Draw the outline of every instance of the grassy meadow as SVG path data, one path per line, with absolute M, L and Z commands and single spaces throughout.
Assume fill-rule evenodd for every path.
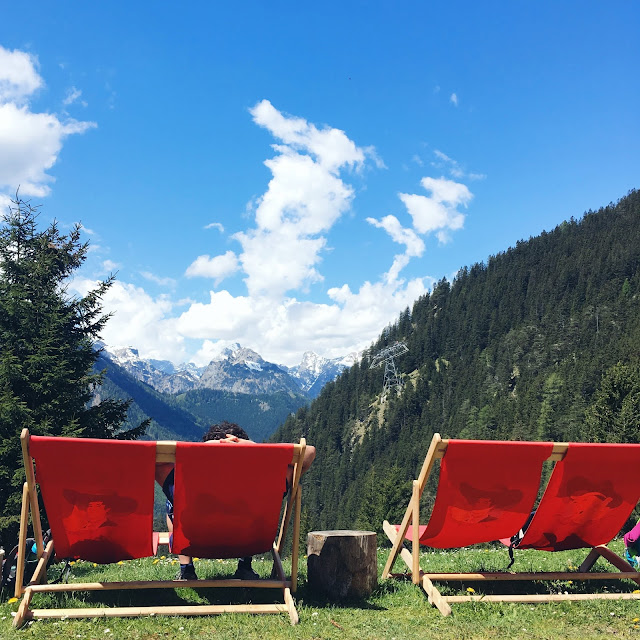
M 470 638 L 640 638 L 640 601 L 595 601 L 542 604 L 466 603 L 453 605 L 453 615 L 446 618 L 428 604 L 424 592 L 407 580 L 395 579 L 382 582 L 368 599 L 337 605 L 310 591 L 306 579 L 306 561 L 301 559 L 299 588 L 296 597 L 300 624 L 292 628 L 286 614 L 258 616 L 235 614 L 207 617 L 170 617 L 114 618 L 47 621 L 34 621 L 21 630 L 13 630 L 11 613 L 17 610 L 18 603 L 0 603 L 0 638 L 39 639 L 163 640 L 168 638 L 193 639 L 214 638 L 276 640 L 301 639 L 307 640 L 330 639 L 359 640 L 421 638 L 455 639 Z M 238 590 L 182 588 L 175 590 L 80 594 L 73 596 L 35 595 L 32 605 L 36 608 L 53 604 L 62 607 L 207 603 L 261 601 L 270 602 L 277 590 L 264 590 L 264 595 Z M 138 560 L 104 567 L 81 561 L 72 566 L 69 581 L 169 579 L 175 575 L 178 565 L 169 556 Z M 434 571 L 485 571 L 504 570 L 509 562 L 505 547 L 487 547 L 452 551 L 424 551 L 421 560 L 423 569 Z M 522 571 L 575 570 L 586 556 L 586 550 L 552 554 L 533 551 L 523 551 L 517 554 L 514 569 Z M 581 583 L 559 582 L 536 584 L 539 593 L 579 592 L 596 588 L 609 592 L 631 592 L 638 586 L 630 581 Z M 200 578 L 229 577 L 235 572 L 236 561 L 197 560 L 196 567 Z M 453 583 L 440 589 L 444 594 L 467 593 L 469 588 L 481 593 L 479 583 L 465 584 Z M 514 593 L 521 587 L 531 592 L 532 583 L 503 583 L 497 587 L 504 593 Z M 268 577 L 271 567 L 270 560 L 255 558 L 254 567 L 262 577 Z M 389 551 L 382 548 L 377 555 L 380 576 Z M 49 571 L 50 579 L 56 579 L 63 565 L 53 565 Z M 594 570 L 609 571 L 610 566 L 600 558 Z M 611 545 L 616 552 L 622 552 L 621 540 Z M 400 571 L 402 563 L 399 559 L 394 570 Z

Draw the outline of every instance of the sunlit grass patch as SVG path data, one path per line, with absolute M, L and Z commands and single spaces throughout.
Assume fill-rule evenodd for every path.
M 636 601 L 613 601 L 563 602 L 537 605 L 474 602 L 453 605 L 453 616 L 445 618 L 427 602 L 424 592 L 408 580 L 381 581 L 371 596 L 363 600 L 337 604 L 312 591 L 306 581 L 306 559 L 300 558 L 300 586 L 296 595 L 300 624 L 292 628 L 286 615 L 254 616 L 246 614 L 230 614 L 208 617 L 173 617 L 151 616 L 132 618 L 38 621 L 20 631 L 13 630 L 11 613 L 17 610 L 18 602 L 0 604 L 0 638 L 87 640 L 105 639 L 160 640 L 175 638 L 195 639 L 290 640 L 332 639 L 350 640 L 413 639 L 433 637 L 442 640 L 465 638 L 581 638 L 640 638 L 640 603 Z M 273 598 L 273 592 L 263 590 L 180 588 L 175 590 L 47 595 L 34 596 L 34 606 L 77 607 L 171 604 L 195 604 L 214 601 L 243 602 Z M 94 581 L 170 579 L 178 572 L 175 558 L 165 553 L 156 557 L 103 566 L 88 562 L 76 562 L 71 568 L 70 581 Z M 509 561 L 506 548 L 496 545 L 454 551 L 422 550 L 421 567 L 429 571 L 503 571 Z M 514 569 L 521 571 L 576 571 L 588 552 L 584 551 L 553 553 L 524 551 L 517 554 Z M 237 560 L 200 560 L 194 564 L 201 578 L 231 577 L 237 566 Z M 448 585 L 449 593 L 478 595 L 485 592 L 485 585 L 476 583 L 462 584 Z M 566 580 L 547 584 L 544 592 L 577 591 L 584 586 L 577 581 Z M 624 581 L 614 584 L 587 583 L 589 589 L 632 591 L 635 584 Z M 269 577 L 272 564 L 268 555 L 254 558 L 253 566 L 262 578 Z M 531 591 L 532 583 L 508 583 L 499 584 L 499 592 L 515 592 L 520 588 Z M 379 575 L 387 559 L 388 550 L 382 548 L 378 554 Z M 594 570 L 611 570 L 606 562 L 599 560 Z M 55 579 L 63 567 L 59 564 L 53 567 L 50 576 Z M 619 540 L 611 546 L 617 553 L 623 549 Z M 399 560 L 394 569 L 401 572 L 403 563 Z

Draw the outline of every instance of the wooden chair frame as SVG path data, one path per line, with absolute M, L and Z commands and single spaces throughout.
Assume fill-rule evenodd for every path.
M 412 495 L 399 529 L 384 520 L 383 529 L 392 544 L 391 552 L 383 570 L 382 579 L 399 576 L 390 572 L 399 556 L 409 569 L 413 583 L 421 586 L 425 592 L 429 603 L 436 607 L 445 617 L 452 613 L 450 603 L 479 601 L 488 602 L 514 602 L 535 603 L 572 600 L 611 599 L 640 599 L 640 593 L 607 594 L 603 593 L 558 594 L 465 595 L 445 596 L 440 593 L 433 582 L 532 581 L 565 580 L 597 580 L 630 579 L 640 585 L 640 574 L 627 562 L 604 545 L 592 548 L 586 558 L 576 572 L 520 572 L 437 573 L 421 571 L 419 562 L 420 556 L 419 528 L 420 518 L 420 499 L 436 460 L 444 458 L 449 442 L 436 433 L 433 437 L 418 478 L 413 481 Z M 568 443 L 554 443 L 549 461 L 561 461 L 567 451 Z M 589 572 L 601 556 L 616 568 L 618 572 Z M 402 544 L 411 526 L 411 552 Z
M 29 620 L 46 619 L 109 617 L 131 617 L 151 615 L 212 615 L 233 612 L 260 614 L 287 613 L 292 625 L 297 624 L 299 619 L 293 596 L 297 588 L 301 494 L 300 480 L 306 445 L 304 437 L 295 445 L 292 463 L 294 467 L 292 483 L 280 523 L 278 536 L 272 547 L 273 568 L 270 579 L 250 580 L 226 579 L 177 581 L 173 580 L 47 584 L 46 570 L 48 561 L 54 552 L 54 540 L 50 541 L 44 549 L 33 460 L 29 453 L 29 432 L 25 428 L 21 435 L 21 440 L 26 479 L 23 489 L 15 594 L 17 598 L 23 597 L 14 621 L 14 627 L 19 628 Z M 178 588 L 268 588 L 282 590 L 282 602 L 271 604 L 189 605 L 164 606 L 79 608 L 73 609 L 31 609 L 31 601 L 34 594 L 48 593 Z M 36 542 L 38 562 L 30 582 L 24 586 L 25 549 L 30 516 Z M 156 446 L 156 462 L 175 463 L 176 441 L 157 441 Z M 287 579 L 282 563 L 281 555 L 285 539 L 293 517 L 292 563 L 291 574 Z M 169 532 L 160 532 L 159 544 L 169 544 Z

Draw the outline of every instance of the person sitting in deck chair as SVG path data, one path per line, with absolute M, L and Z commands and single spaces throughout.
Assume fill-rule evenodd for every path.
M 212 425 L 202 438 L 204 442 L 237 443 L 244 441 L 252 442 L 246 432 L 239 425 L 226 421 Z M 166 497 L 167 521 L 168 531 L 173 532 L 174 465 L 170 463 L 157 463 L 156 468 L 156 480 L 160 485 Z M 252 557 L 248 556 L 240 559 L 234 577 L 242 580 L 259 579 L 258 575 L 252 568 Z M 179 580 L 193 580 L 197 579 L 192 557 L 179 555 L 180 569 L 176 577 Z M 315 457 L 315 447 L 307 445 L 301 471 L 305 474 Z M 291 484 L 294 465 L 290 465 L 287 474 L 285 496 Z

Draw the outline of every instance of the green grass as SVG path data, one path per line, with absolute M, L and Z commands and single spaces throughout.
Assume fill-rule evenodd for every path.
M 322 596 L 311 592 L 306 581 L 306 562 L 301 558 L 300 584 L 296 599 L 301 624 L 291 627 L 287 615 L 250 616 L 243 613 L 209 617 L 158 617 L 36 621 L 19 631 L 13 629 L 11 612 L 17 610 L 17 603 L 0 603 L 0 638 L 40 639 L 162 640 L 170 638 L 198 639 L 213 638 L 275 640 L 298 639 L 351 639 L 355 640 L 429 638 L 433 637 L 439 640 L 473 638 L 610 638 L 640 638 L 640 601 L 597 601 L 538 604 L 468 603 L 453 605 L 453 615 L 446 618 L 428 604 L 423 592 L 406 580 L 381 581 L 375 592 L 365 600 L 340 604 L 332 603 Z M 33 606 L 83 607 L 138 604 L 142 606 L 215 602 L 247 602 L 245 590 L 203 589 L 181 589 L 97 594 L 78 594 L 74 597 L 35 596 Z M 451 551 L 424 551 L 421 560 L 422 568 L 434 571 L 455 571 L 504 570 L 509 561 L 504 547 L 488 547 Z M 79 562 L 72 567 L 71 581 L 171 578 L 178 567 L 168 558 L 138 560 L 106 567 L 94 567 L 91 563 Z M 585 550 L 552 554 L 532 551 L 521 551 L 513 568 L 521 571 L 574 570 L 586 556 Z M 199 560 L 196 565 L 200 578 L 229 576 L 235 571 L 236 561 Z M 586 584 L 563 582 L 539 583 L 537 590 L 542 593 L 582 592 Z M 630 581 L 613 581 L 609 583 L 586 583 L 588 589 L 598 587 L 607 592 L 633 591 L 637 585 Z M 271 567 L 269 560 L 255 559 L 254 566 L 262 577 L 267 577 Z M 443 593 L 465 593 L 470 584 L 453 584 L 442 588 Z M 519 583 L 501 583 L 500 592 L 511 593 L 524 586 Z M 265 590 L 264 594 L 251 594 L 255 602 L 263 595 L 268 602 L 278 591 Z M 378 557 L 379 576 L 388 554 L 388 550 L 380 550 Z M 610 571 L 609 565 L 600 559 L 595 570 Z M 49 575 L 56 578 L 62 565 L 53 565 Z M 622 551 L 622 543 L 616 540 L 611 547 L 618 553 Z M 472 583 L 477 594 L 482 590 L 478 583 Z M 395 569 L 400 572 L 402 563 L 399 559 Z

